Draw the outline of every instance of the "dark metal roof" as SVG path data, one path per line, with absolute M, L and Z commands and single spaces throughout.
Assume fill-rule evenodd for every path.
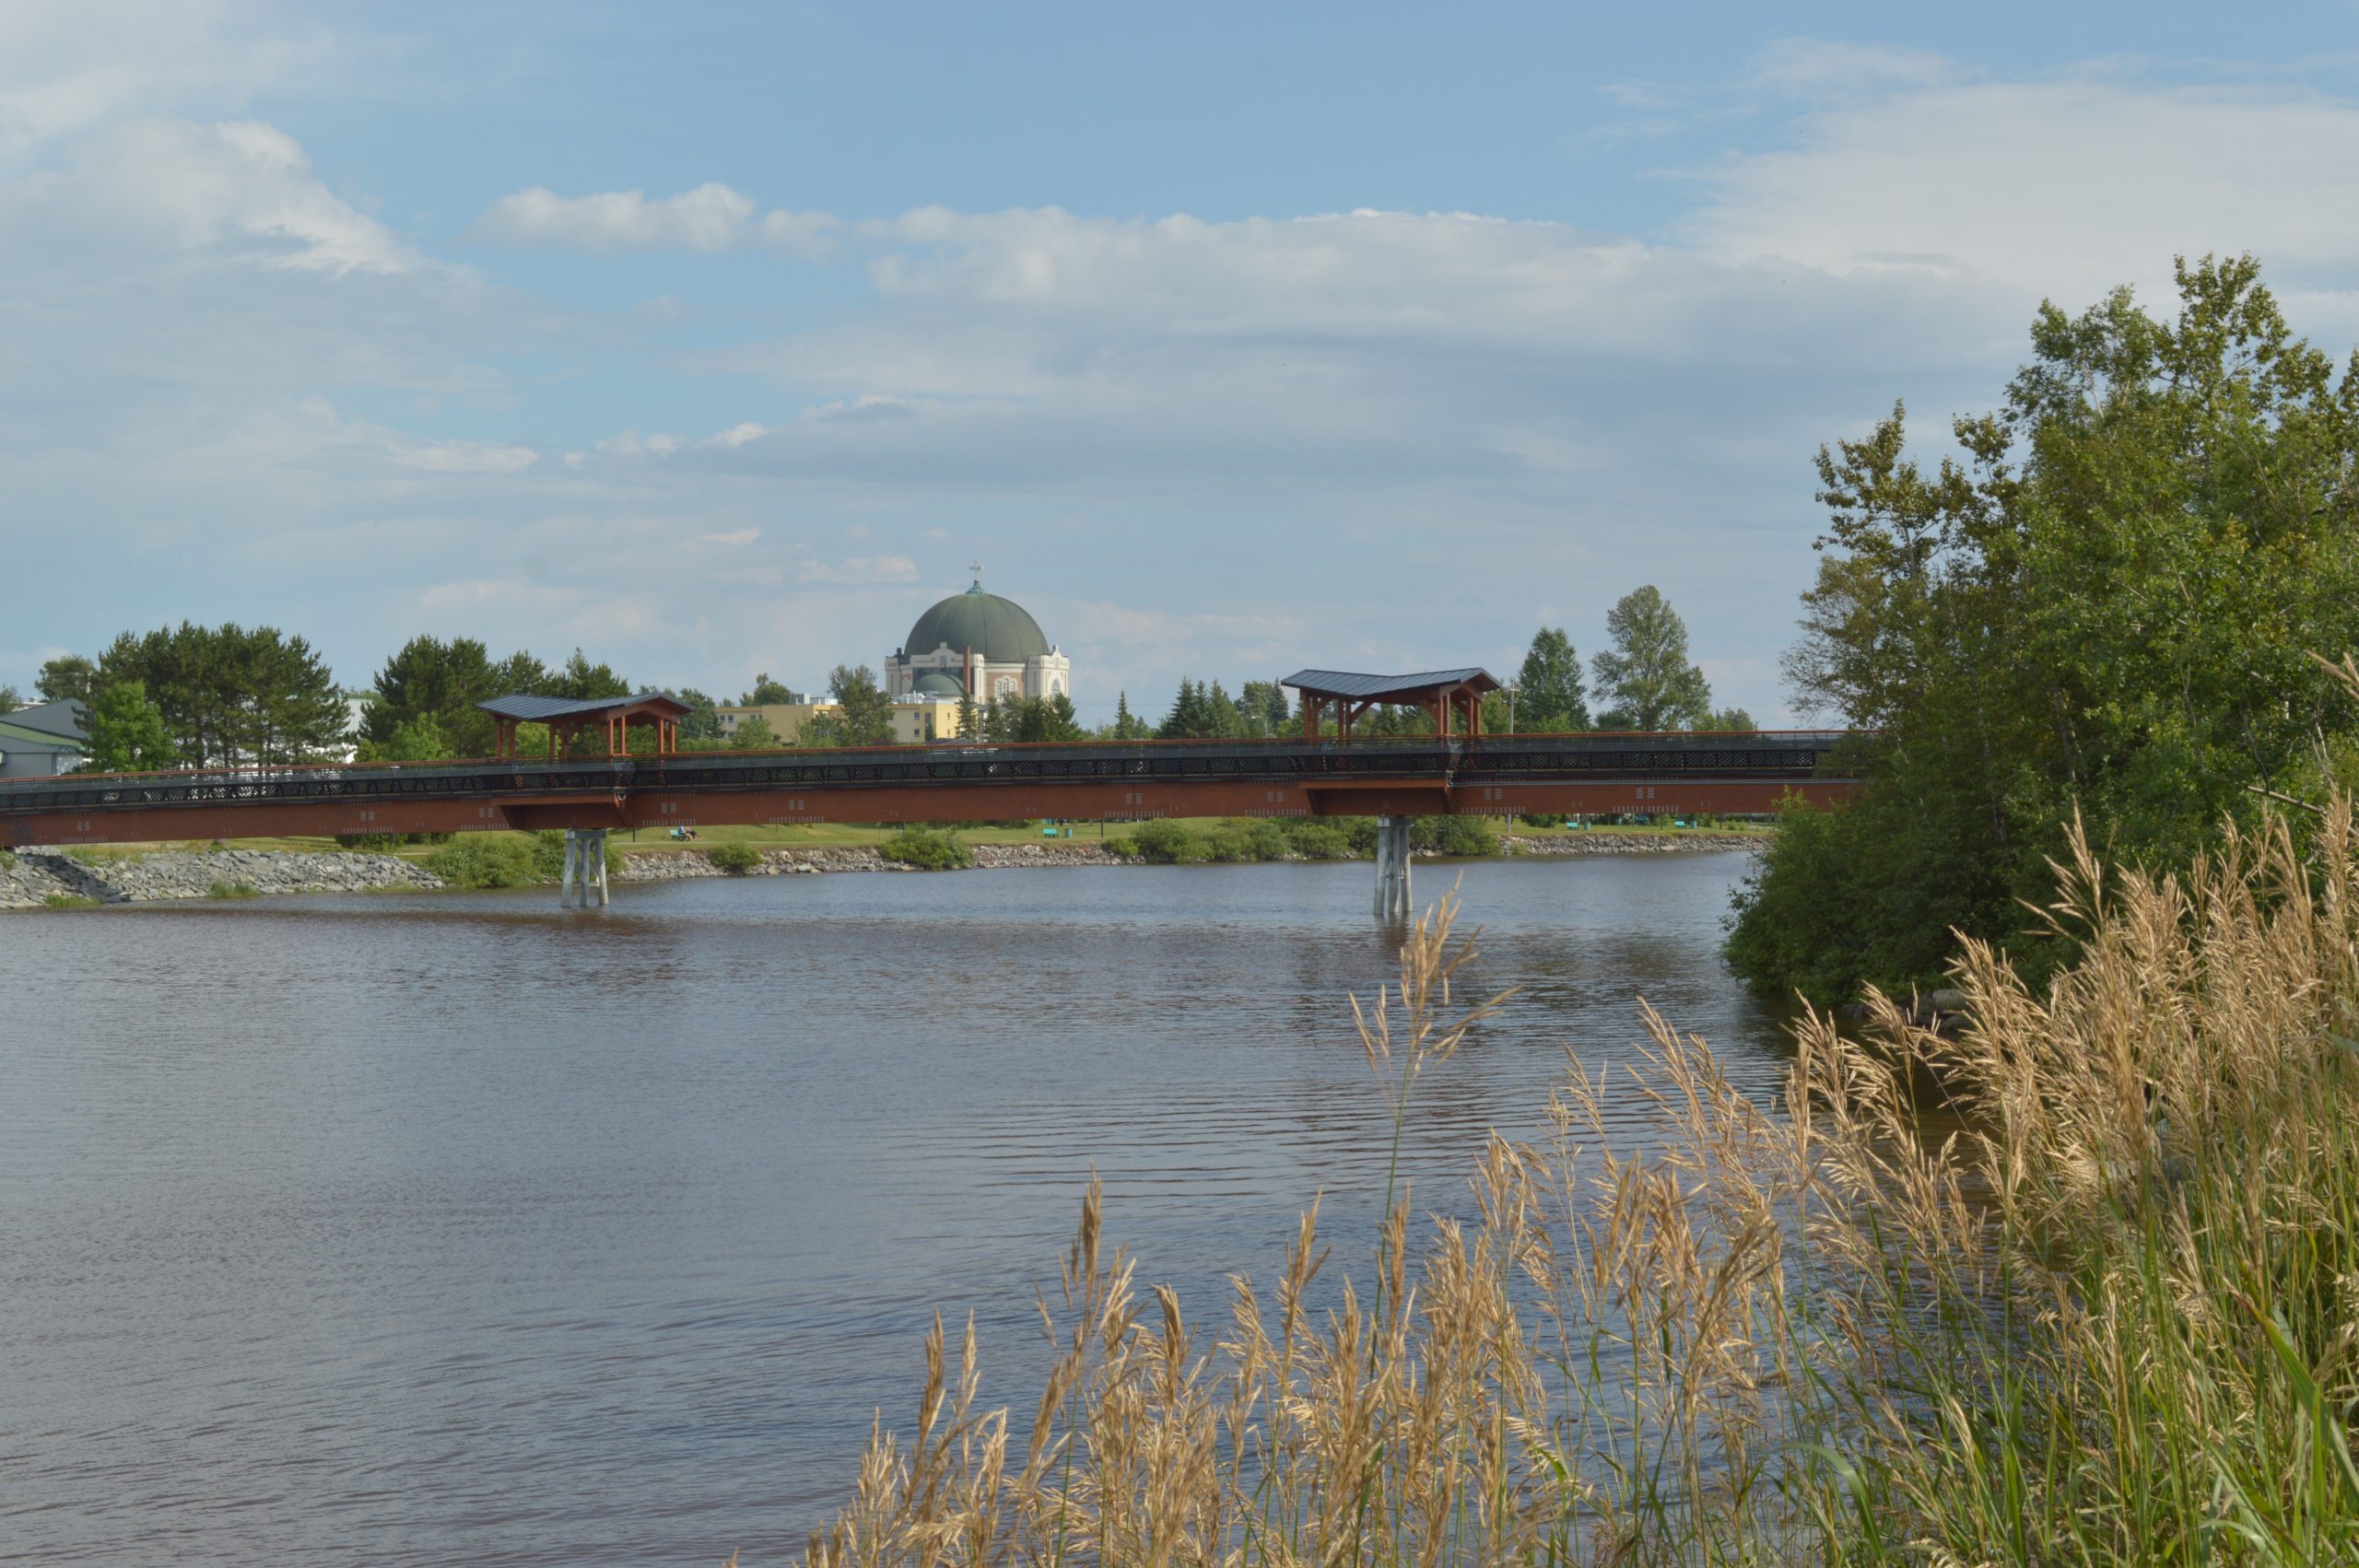
M 67 698 L 57 701 L 17 709 L 1 716 L 7 724 L 58 739 L 77 746 L 85 743 L 87 735 L 86 709 L 79 699 Z
M 591 715 L 645 705 L 665 705 L 684 714 L 688 710 L 686 705 L 665 692 L 647 691 L 633 696 L 589 699 L 571 699 L 526 694 L 511 694 L 479 702 L 475 707 L 499 717 L 524 721 L 544 721 L 552 719 Z
M 983 591 L 979 580 L 965 593 L 944 599 L 929 608 L 911 628 L 904 650 L 911 658 L 932 653 L 945 644 L 955 650 L 971 649 L 991 662 L 1018 662 L 1050 652 L 1050 645 L 1030 614 L 1013 602 Z
M 1319 696 L 1378 701 L 1405 699 L 1439 689 L 1472 684 L 1487 690 L 1497 689 L 1500 684 L 1480 666 L 1460 669 L 1392 675 L 1321 670 L 1304 670 L 1284 679 L 1280 685 Z

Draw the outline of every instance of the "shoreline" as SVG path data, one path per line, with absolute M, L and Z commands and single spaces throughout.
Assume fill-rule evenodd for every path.
M 414 861 L 394 854 L 353 850 L 175 849 L 83 860 L 62 848 L 35 847 L 12 851 L 13 865 L 0 864 L 0 911 L 232 899 L 292 894 L 458 890 Z M 865 845 L 763 848 L 758 865 L 741 872 L 724 872 L 695 846 L 624 848 L 615 883 L 647 883 L 693 879 L 916 871 Z M 1767 835 L 1701 830 L 1682 834 L 1505 835 L 1496 856 L 1449 857 L 1420 850 L 1414 860 L 1574 859 L 1602 855 L 1649 855 L 1755 850 L 1767 841 Z M 1076 866 L 1142 866 L 1151 862 L 1109 852 L 1096 841 L 1062 840 L 1053 842 L 970 845 L 976 871 L 1046 869 Z

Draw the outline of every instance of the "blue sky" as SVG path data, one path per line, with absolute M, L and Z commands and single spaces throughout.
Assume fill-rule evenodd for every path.
M 1304 665 L 1511 667 L 1542 623 L 1593 649 L 1615 597 L 1654 581 L 1683 612 L 1719 697 L 1783 717 L 1776 664 L 1813 566 L 1813 452 L 1907 398 L 1927 438 L 1998 396 L 2042 297 L 2078 308 L 2120 282 L 2160 302 L 2174 252 L 2256 252 L 2302 328 L 2339 352 L 2359 339 L 2359 68 L 2351 6 L 1061 6 L 15 4 L 0 22 L 0 548 L 10 566 L 0 677 L 25 686 L 40 659 L 168 620 L 270 622 L 311 637 L 353 685 L 418 630 L 560 656 L 578 645 L 641 681 L 734 693 L 758 671 L 813 685 L 837 661 L 877 661 L 974 558 L 1072 654 L 1086 717 L 1161 704 L 1182 673 L 1237 682 Z

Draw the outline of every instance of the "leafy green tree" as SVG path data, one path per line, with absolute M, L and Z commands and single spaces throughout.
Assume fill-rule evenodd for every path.
M 1756 731 L 1758 727 L 1747 709 L 1740 706 L 1732 706 L 1714 711 L 1701 727 L 1707 731 L 1721 732 L 1742 732 Z
M 147 696 L 141 682 L 132 678 L 102 686 L 87 701 L 85 771 L 107 773 L 157 771 L 173 766 L 180 759 L 163 713 Z
M 792 704 L 795 700 L 796 694 L 765 672 L 757 674 L 751 689 L 742 695 L 736 706 L 748 707 Z
M 695 688 L 683 687 L 676 695 L 689 710 L 680 720 L 678 735 L 683 742 L 704 742 L 717 739 L 720 733 L 716 704 L 712 698 Z
M 1614 645 L 1592 660 L 1592 693 L 1614 707 L 1598 721 L 1606 729 L 1649 731 L 1690 730 L 1701 727 L 1711 714 L 1709 687 L 1700 670 L 1689 661 L 1687 634 L 1684 623 L 1657 589 L 1649 584 L 1626 595 L 1609 612 L 1607 625 Z
M 736 726 L 729 743 L 733 749 L 746 750 L 770 749 L 778 745 L 778 738 L 763 715 L 757 713 L 745 717 Z
M 799 743 L 829 746 L 879 746 L 894 743 L 892 697 L 879 686 L 874 671 L 864 664 L 857 666 L 836 665 L 829 677 L 829 690 L 838 710 L 815 716 L 804 725 Z
M 14 712 L 23 706 L 18 688 L 11 685 L 0 685 L 0 714 Z
M 1080 741 L 1086 738 L 1069 697 L 1060 693 L 1048 698 L 994 699 L 984 717 L 984 737 L 1001 743 L 1039 743 Z
M 408 761 L 418 762 L 444 760 L 462 755 L 452 747 L 435 715 L 428 711 L 394 728 L 383 743 L 363 742 L 360 749 L 362 761 Z
M 36 676 L 35 688 L 43 703 L 77 699 L 88 701 L 97 688 L 98 669 L 93 661 L 76 655 L 64 655 L 44 662 Z
M 1517 677 L 1518 693 L 1512 707 L 1512 723 L 1520 733 L 1561 733 L 1589 730 L 1590 713 L 1583 696 L 1583 669 L 1571 640 L 1561 628 L 1543 627 L 1535 634 Z
M 2118 860 L 2181 867 L 2229 820 L 2251 822 L 2264 790 L 2299 790 L 2327 752 L 2353 744 L 2355 720 L 2310 656 L 2359 648 L 2359 360 L 2343 368 L 2291 333 L 2250 258 L 2179 264 L 2176 316 L 2151 317 L 2122 289 L 2077 317 L 2045 304 L 2033 323 L 2031 355 L 1997 413 L 1955 420 L 1951 430 L 1965 456 L 1929 468 L 1908 457 L 1905 411 L 1820 453 L 1821 498 L 1830 510 L 1816 583 L 1803 597 L 1802 638 L 1785 663 L 1797 705 L 1862 731 L 1852 763 L 1867 782 L 1842 811 L 1790 811 L 1740 899 L 1728 951 L 1740 974 L 1765 989 L 1838 1001 L 1869 979 L 1896 988 L 1936 980 L 1959 932 L 1992 942 L 2034 977 L 2061 955 L 2033 910 L 2049 904 L 2067 824 L 2077 813 Z

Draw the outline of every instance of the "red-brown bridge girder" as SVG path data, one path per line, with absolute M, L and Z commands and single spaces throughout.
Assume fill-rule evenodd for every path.
M 338 835 L 818 823 L 934 823 L 1046 818 L 1118 822 L 1165 817 L 1564 813 L 1753 813 L 1771 812 L 1790 792 L 1820 805 L 1839 802 L 1855 787 L 1849 780 L 1734 779 L 1666 777 L 1658 780 L 1544 782 L 1480 785 L 1406 780 L 1320 780 L 1305 784 L 1191 779 L 930 784 L 584 793 L 506 802 L 473 798 L 157 805 L 0 817 L 0 845 L 76 845 Z

